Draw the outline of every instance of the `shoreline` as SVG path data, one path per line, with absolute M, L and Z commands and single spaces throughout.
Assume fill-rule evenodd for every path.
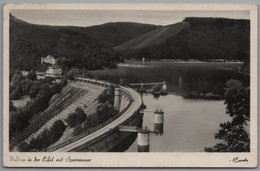
M 199 63 L 225 63 L 230 64 L 228 63 L 239 64 L 243 64 L 245 61 L 228 60 L 220 61 L 207 61 L 191 60 L 177 60 L 165 59 L 157 60 L 151 59 L 153 60 L 147 60 L 143 62 L 142 60 L 125 60 L 125 62 L 123 63 L 117 63 L 117 65 L 122 65 L 132 63 L 143 63 L 156 62 L 160 62 L 177 63 L 196 63 L 194 64 Z
M 213 97 L 197 96 L 196 97 L 194 96 L 195 97 L 190 96 L 186 96 L 186 97 L 180 94 L 180 93 L 170 91 L 166 93 L 168 94 L 166 95 L 159 95 L 159 97 L 162 96 L 167 96 L 169 94 L 179 96 L 185 99 L 187 99 L 192 100 L 190 99 L 199 100 L 203 100 L 212 101 L 210 100 L 218 101 L 225 100 L 225 98 L 221 96 L 216 98 L 217 97 Z M 152 93 L 144 93 L 145 95 L 149 94 L 151 95 L 155 95 Z

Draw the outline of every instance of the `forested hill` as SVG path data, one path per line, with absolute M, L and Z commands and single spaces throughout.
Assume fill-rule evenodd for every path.
M 37 69 L 40 63 L 40 58 L 48 55 L 52 55 L 56 58 L 61 58 L 66 59 L 66 63 L 69 68 L 73 66 L 81 68 L 83 67 L 87 69 L 99 69 L 103 67 L 110 67 L 114 65 L 110 62 L 117 60 L 118 56 L 116 52 L 112 49 L 108 47 L 98 40 L 92 37 L 85 34 L 74 31 L 66 27 L 45 26 L 39 25 L 35 25 L 24 22 L 10 15 L 10 66 L 11 72 L 17 68 L 29 70 L 33 69 Z
M 65 59 L 65 63 L 68 68 L 72 67 L 85 68 L 89 70 L 94 69 L 100 69 L 104 67 L 110 67 L 114 66 L 113 62 L 118 61 L 121 56 L 140 59 L 143 57 L 153 59 L 191 59 L 191 58 L 203 60 L 212 59 L 249 59 L 250 53 L 250 20 L 241 20 L 217 18 L 187 18 L 182 22 L 165 26 L 159 26 L 127 22 L 109 23 L 96 26 L 88 27 L 56 26 L 48 26 L 29 24 L 10 15 L 10 67 L 12 73 L 16 68 L 29 70 L 33 69 L 37 70 L 40 63 L 40 58 L 49 55 L 59 58 Z
M 131 58 L 140 58 L 144 57 L 154 59 L 191 59 L 191 58 L 203 60 L 212 59 L 238 59 L 242 60 L 249 59 L 250 53 L 250 21 L 248 20 L 225 19 L 221 18 L 186 18 L 182 23 L 178 23 L 174 25 L 165 26 L 145 34 L 152 35 L 144 39 L 144 36 L 140 36 L 114 48 L 116 50 Z M 167 30 L 168 38 L 165 33 L 162 41 L 162 37 L 158 39 L 153 39 L 154 36 L 160 35 L 161 30 L 166 30 L 167 26 L 173 28 Z M 190 26 L 184 27 L 183 22 Z M 178 34 L 173 34 L 174 32 Z M 135 41 L 140 40 L 142 41 Z
M 70 29 L 93 37 L 102 42 L 107 46 L 110 47 L 114 47 L 118 45 L 126 42 L 139 36 L 151 31 L 160 27 L 155 25 L 137 23 L 127 22 L 110 22 L 112 23 L 108 23 L 100 25 L 88 27 L 70 27 Z

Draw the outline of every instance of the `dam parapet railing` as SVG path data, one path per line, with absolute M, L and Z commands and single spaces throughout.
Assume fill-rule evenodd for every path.
M 83 82 L 87 83 L 92 84 L 103 87 L 107 87 L 111 85 L 112 85 L 112 84 L 106 81 L 93 79 L 89 78 L 78 77 L 74 79 L 77 81 L 82 82 Z
M 85 137 L 89 135 L 94 133 L 100 129 L 108 125 L 117 119 L 121 116 L 129 109 L 132 104 L 134 100 L 130 93 L 128 92 L 127 88 L 123 87 L 124 86 L 119 86 L 121 89 L 129 99 L 129 102 L 127 106 L 121 111 L 108 120 L 95 127 L 90 129 L 87 131 L 72 138 L 68 140 L 53 147 L 48 148 L 42 151 L 45 152 L 51 152 L 63 147 L 64 147 Z M 105 81 L 97 80 L 86 78 L 76 78 L 76 81 L 84 82 L 88 83 L 93 84 L 104 87 L 108 87 L 108 86 L 112 85 L 112 84 Z M 138 110 L 140 108 L 139 106 Z M 135 115 L 134 113 L 133 115 Z

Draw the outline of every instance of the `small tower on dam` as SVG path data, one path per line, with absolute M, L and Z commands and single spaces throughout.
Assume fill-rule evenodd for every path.
M 122 92 L 121 88 L 117 87 L 116 86 L 114 93 L 114 97 L 115 95 L 114 100 L 114 109 L 119 111 L 120 109 L 122 96 Z
M 162 87 L 163 91 L 165 91 L 166 93 L 167 89 L 167 86 L 165 81 L 163 81 L 163 86 Z
M 149 131 L 146 126 L 145 128 L 140 130 L 137 134 L 138 134 L 137 143 L 137 151 L 140 152 L 149 152 L 149 143 L 150 139 L 149 141 L 150 137 L 149 139 L 150 134 L 149 136 L 150 131 Z
M 164 131 L 163 129 L 164 123 L 164 113 L 162 109 L 158 110 L 157 108 L 155 111 L 145 111 L 149 113 L 154 113 L 154 130 L 150 130 L 146 127 L 143 128 L 141 127 L 132 126 L 124 125 L 119 126 L 119 131 L 130 132 L 136 132 L 137 134 L 137 152 L 149 152 L 150 148 L 150 134 L 152 133 L 158 135 L 162 135 Z M 144 114 L 144 110 L 142 108 L 139 112 L 139 114 L 143 115 Z
M 161 134 L 159 135 L 163 134 L 163 127 L 164 117 L 164 113 L 161 108 L 160 110 L 156 109 L 154 113 L 154 130 L 156 134 Z

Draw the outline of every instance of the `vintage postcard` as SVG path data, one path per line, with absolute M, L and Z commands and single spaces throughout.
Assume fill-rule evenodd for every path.
M 4 7 L 3 24 L 4 28 L 3 37 L 4 50 L 3 55 L 3 164 L 6 167 L 257 167 L 257 46 L 257 6 L 252 4 L 50 4 L 6 3 Z

